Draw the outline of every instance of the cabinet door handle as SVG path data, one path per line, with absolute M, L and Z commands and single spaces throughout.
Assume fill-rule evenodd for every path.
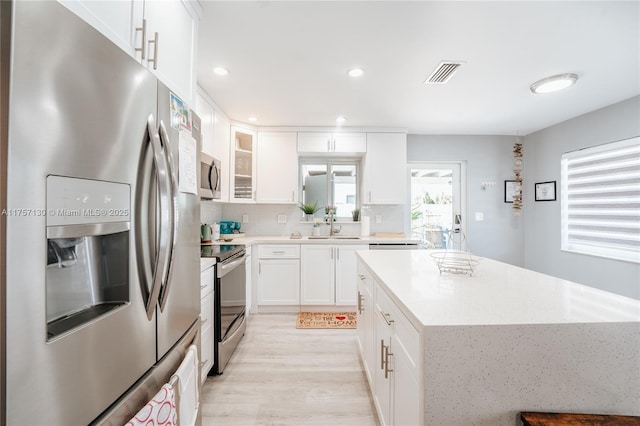
M 368 194 L 368 201 L 371 202 L 371 191 L 369 191 Z
M 381 351 L 380 355 L 381 363 L 381 367 L 380 365 L 381 370 L 384 370 L 385 364 L 385 348 L 384 341 L 385 340 L 381 339 L 381 345 L 380 349 Z
M 207 288 L 207 284 L 202 285 L 200 286 L 201 290 L 205 288 L 206 286 Z
M 394 371 L 393 369 L 389 369 L 389 357 L 394 355 L 392 354 L 394 353 L 389 352 L 389 347 L 387 346 L 385 346 L 385 366 L 384 371 L 385 375 L 385 379 L 388 378 L 389 374 L 390 373 Z
M 284 255 L 285 253 L 285 251 L 272 251 L 272 254 L 275 255 Z
M 364 310 L 362 304 L 364 298 L 362 294 L 358 291 L 358 303 L 357 308 L 359 313 L 362 314 Z
M 339 247 L 336 247 L 336 260 L 339 261 L 339 257 L 340 249 Z
M 154 32 L 154 40 L 149 40 L 148 42 L 149 44 L 153 44 L 154 46 L 153 50 L 154 54 L 153 58 L 151 58 L 147 61 L 153 63 L 153 69 L 155 70 L 157 69 L 157 65 L 158 45 L 158 39 L 159 37 L 158 32 Z
M 201 320 L 201 327 L 206 323 L 208 322 L 208 319 L 203 319 L 205 320 Z
M 361 280 L 365 280 L 366 278 L 366 276 L 362 274 L 359 274 L 360 281 Z
M 142 19 L 142 27 L 136 27 L 136 32 L 141 31 L 142 35 L 142 38 L 141 47 L 136 47 L 135 50 L 141 52 L 141 60 L 144 60 L 146 55 L 146 19 Z
M 382 314 L 383 318 L 389 327 L 390 326 L 394 323 L 394 321 L 393 319 L 389 319 L 391 318 L 389 313 L 385 313 L 381 311 L 379 312 Z

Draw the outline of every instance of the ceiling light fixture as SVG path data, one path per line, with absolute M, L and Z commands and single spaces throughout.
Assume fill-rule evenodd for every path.
M 364 74 L 364 70 L 360 68 L 352 68 L 354 69 L 350 69 L 347 74 L 351 77 L 354 78 L 360 77 Z
M 577 74 L 569 73 L 561 74 L 545 78 L 537 81 L 530 86 L 531 92 L 535 94 L 541 94 L 555 92 L 563 89 L 575 84 L 578 78 Z
M 258 119 L 254 116 L 250 116 L 252 117 L 248 117 L 248 120 L 251 122 L 256 122 L 257 120 Z
M 338 116 L 336 119 L 337 124 L 342 124 L 346 121 L 346 117 L 342 116 Z
M 217 75 L 224 76 L 229 74 L 229 71 L 226 69 L 222 67 L 215 67 L 213 70 L 213 72 Z

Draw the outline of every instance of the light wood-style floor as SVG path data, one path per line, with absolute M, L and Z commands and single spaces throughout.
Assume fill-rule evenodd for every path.
M 304 425 L 329 426 L 340 425 L 375 426 L 379 425 L 359 358 L 355 330 L 307 329 L 295 329 L 296 314 L 252 314 L 249 318 L 247 331 L 222 375 L 208 378 L 201 390 L 202 426 L 253 425 Z

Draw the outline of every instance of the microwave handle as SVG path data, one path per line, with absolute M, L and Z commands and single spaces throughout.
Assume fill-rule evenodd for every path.
M 218 168 L 215 163 L 215 161 L 212 161 L 209 171 L 208 178 L 209 184 L 209 188 L 214 192 L 219 190 L 220 180 L 219 172 Z M 215 170 L 215 185 L 212 181 L 212 174 Z

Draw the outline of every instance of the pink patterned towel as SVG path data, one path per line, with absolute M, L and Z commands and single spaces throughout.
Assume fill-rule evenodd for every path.
M 174 388 L 167 383 L 160 390 L 125 426 L 177 426 L 177 419 Z

